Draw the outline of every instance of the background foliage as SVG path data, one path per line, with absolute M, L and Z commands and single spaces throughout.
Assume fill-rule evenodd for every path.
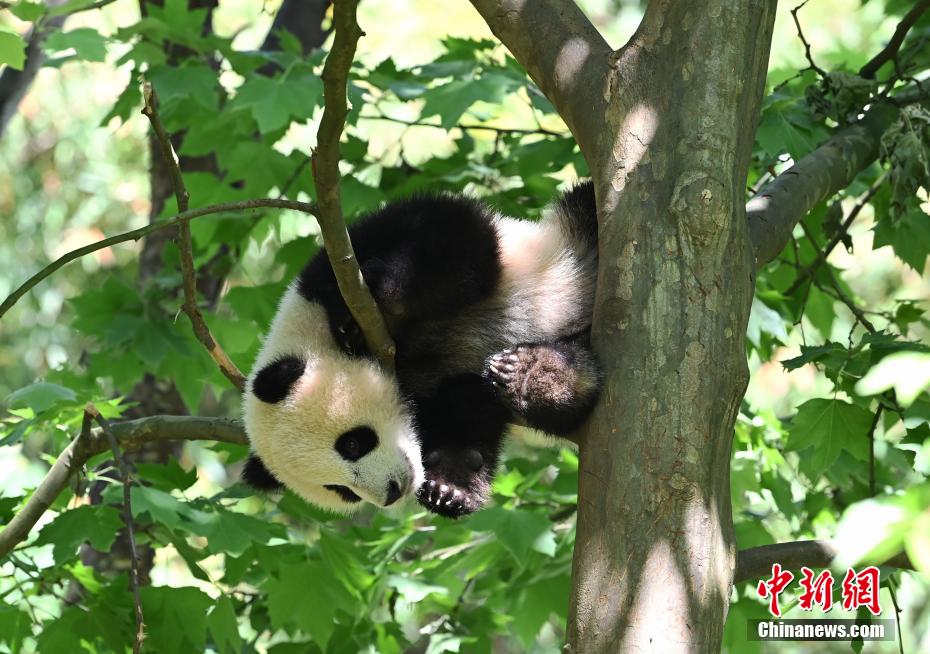
M 141 541 L 155 549 L 152 584 L 141 591 L 150 652 L 560 651 L 567 608 L 578 462 L 572 450 L 531 450 L 514 441 L 495 485 L 494 506 L 465 520 L 450 523 L 411 507 L 347 521 L 323 514 L 288 493 L 279 499 L 255 498 L 236 481 L 244 446 L 190 444 L 169 464 L 137 463 L 131 503 Z M 930 573 L 930 370 L 925 263 L 930 246 L 930 112 L 919 106 L 908 108 L 883 137 L 883 159 L 807 217 L 780 258 L 760 273 L 746 345 L 754 375 L 736 429 L 732 465 L 732 498 L 739 548 L 812 537 L 839 537 L 851 558 L 905 548 L 922 574 Z M 79 245 L 147 223 L 149 209 L 147 123 L 141 115 L 140 78 L 154 83 L 167 129 L 182 135 L 180 155 L 213 159 L 214 171 L 185 172 L 192 207 L 256 197 L 314 198 L 308 160 L 321 110 L 321 52 L 303 53 L 295 38 L 282 36 L 280 51 L 257 51 L 277 4 L 223 0 L 205 32 L 206 10 L 188 10 L 187 0 L 167 0 L 143 18 L 128 0 L 81 12 L 90 2 L 70 0 L 54 11 L 75 13 L 45 40 L 46 65 L 0 140 L 0 297 L 47 261 Z M 585 163 L 550 105 L 465 3 L 363 2 L 361 49 L 350 88 L 351 111 L 343 151 L 345 212 L 350 219 L 381 202 L 424 189 L 466 190 L 515 215 L 534 217 L 562 184 L 586 173 Z M 0 323 L 0 393 L 7 411 L 0 427 L 0 525 L 11 518 L 79 427 L 83 405 L 90 400 L 112 419 L 133 408 L 126 397 L 145 374 L 175 386 L 187 412 L 202 415 L 238 415 L 238 399 L 178 314 L 180 275 L 176 247 L 165 247 L 157 274 L 139 279 L 139 246 L 128 245 L 86 256 L 36 287 Z M 886 41 L 910 3 L 899 0 L 814 0 L 798 14 L 818 71 L 806 59 L 787 5 L 781 7 L 749 184 L 756 188 L 858 115 L 872 95 L 926 76 L 930 63 L 930 20 L 926 15 L 912 30 L 895 66 L 883 66 L 875 80 L 861 80 L 855 73 Z M 122 527 L 115 470 L 89 466 L 84 481 L 57 502 L 33 537 L 0 564 L 0 652 L 75 652 L 125 652 L 133 634 L 127 575 L 100 572 L 79 555 L 82 544 L 107 553 Z M 225 280 L 206 321 L 237 365 L 247 371 L 283 288 L 318 247 L 316 223 L 297 213 L 267 211 L 258 216 L 211 215 L 192 222 L 196 264 Z M 930 651 L 930 589 L 926 576 L 883 569 L 886 616 L 895 590 L 906 651 Z M 45 5 L 20 0 L 0 16 L 0 62 L 21 66 L 22 33 L 47 18 Z M 624 42 L 642 14 L 638 2 L 591 2 L 582 4 L 614 45 Z M 752 582 L 735 588 L 725 646 L 733 652 L 760 648 L 745 641 L 745 619 L 766 615 Z M 88 503 L 87 483 L 108 483 L 103 503 Z M 176 212 L 171 199 L 160 216 Z

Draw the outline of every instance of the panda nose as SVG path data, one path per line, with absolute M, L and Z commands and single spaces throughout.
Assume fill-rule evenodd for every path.
M 402 491 L 400 486 L 396 480 L 392 480 L 388 483 L 386 500 L 384 506 L 386 507 L 395 503 L 402 495 Z

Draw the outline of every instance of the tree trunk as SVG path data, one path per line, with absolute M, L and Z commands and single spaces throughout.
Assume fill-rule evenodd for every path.
M 753 290 L 753 263 L 744 207 L 745 182 L 766 71 L 776 1 L 714 0 L 698 3 L 687 0 L 652 0 L 633 40 L 611 56 L 603 90 L 606 107 L 600 137 L 586 152 L 596 182 L 600 224 L 600 266 L 592 340 L 607 372 L 605 394 L 581 438 L 578 529 L 574 556 L 568 651 L 577 652 L 711 652 L 719 650 L 728 605 L 735 556 L 729 488 L 729 465 L 733 427 L 748 378 L 744 341 Z

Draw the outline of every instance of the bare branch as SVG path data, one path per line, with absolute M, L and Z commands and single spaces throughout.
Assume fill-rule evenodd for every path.
M 574 135 L 583 152 L 595 152 L 595 144 L 600 136 L 599 120 L 591 120 L 592 116 L 603 117 L 606 104 L 604 94 L 612 52 L 611 47 L 572 0 L 472 0 L 472 4 L 481 15 L 492 31 L 522 65 L 546 96 L 551 101 Z
M 882 65 L 895 58 L 908 32 L 916 22 L 930 7 L 930 0 L 919 0 L 901 20 L 888 44 L 874 57 L 860 69 L 859 76 L 868 79 L 873 78 Z
M 438 124 L 415 120 L 407 120 L 390 116 L 385 114 L 376 115 L 359 115 L 360 120 L 382 121 L 394 123 L 411 127 L 422 127 L 438 129 L 445 131 L 452 129 L 483 131 L 488 131 L 503 135 L 514 134 L 539 135 L 559 137 L 567 137 L 568 133 L 542 128 L 516 128 L 477 124 L 459 123 L 448 129 Z
M 858 173 L 879 156 L 880 137 L 897 115 L 897 109 L 900 105 L 922 101 L 926 96 L 917 89 L 911 89 L 886 102 L 876 102 L 861 120 L 839 131 L 814 151 L 801 159 L 763 188 L 748 202 L 746 208 L 751 240 L 758 268 L 774 259 L 789 241 L 794 227 L 817 204 L 849 185 Z
M 343 219 L 340 194 L 339 145 L 347 114 L 346 90 L 348 77 L 358 40 L 362 34 L 356 20 L 357 0 L 340 0 L 334 4 L 333 25 L 335 36 L 322 73 L 325 105 L 318 133 L 318 146 L 312 157 L 314 177 L 319 209 L 317 216 L 327 254 L 341 294 L 364 336 L 369 349 L 387 368 L 393 368 L 395 346 L 382 315 L 369 290 L 362 275 Z
M 151 233 L 178 225 L 196 218 L 217 213 L 247 211 L 263 208 L 279 208 L 299 211 L 312 215 L 316 215 L 317 209 L 315 204 L 278 198 L 260 198 L 249 200 L 216 204 L 190 210 L 161 221 L 151 223 L 142 227 L 75 249 L 63 255 L 31 277 L 8 296 L 0 306 L 0 319 L 27 292 L 66 264 L 83 256 L 117 244 L 129 241 L 136 241 Z
M 182 273 L 182 284 L 184 296 L 183 309 L 190 319 L 195 336 L 202 343 L 221 371 L 240 392 L 245 388 L 245 377 L 214 337 L 205 321 L 197 303 L 196 270 L 193 262 L 192 239 L 189 222 L 185 221 L 178 224 L 178 244 Z M 183 180 L 183 176 L 169 136 L 160 119 L 157 108 L 157 97 L 150 83 L 145 83 L 143 89 L 144 106 L 142 112 L 149 119 L 161 148 L 166 163 L 166 167 L 175 193 L 179 213 L 188 211 L 190 197 Z
M 736 568 L 734 572 L 733 584 L 764 577 L 770 574 L 772 563 L 778 563 L 786 569 L 798 569 L 803 566 L 823 568 L 830 567 L 839 553 L 837 542 L 829 540 L 808 540 L 774 544 L 741 550 L 737 554 Z M 886 560 L 875 564 L 902 569 L 913 569 L 913 565 L 905 553 L 901 553 Z
M 0 533 L 0 559 L 6 556 L 15 546 L 26 538 L 32 528 L 68 484 L 74 474 L 93 456 L 111 448 L 103 429 L 89 430 L 84 431 L 67 446 L 23 507 Z M 162 415 L 111 424 L 110 431 L 123 450 L 134 450 L 148 443 L 173 440 L 209 440 L 246 445 L 248 440 L 241 424 L 227 419 Z
M 139 559 L 136 545 L 135 526 L 131 508 L 131 482 L 129 468 L 125 459 L 120 450 L 118 442 L 112 431 L 109 421 L 103 417 L 92 403 L 88 403 L 85 409 L 81 438 L 87 438 L 90 432 L 90 420 L 96 421 L 103 431 L 119 469 L 122 480 L 123 500 L 122 513 L 127 532 L 130 552 L 130 584 L 133 600 L 136 631 L 133 643 L 133 654 L 140 654 L 144 638 L 144 618 L 141 606 L 139 572 Z
M 810 0 L 805 0 L 790 11 L 796 27 L 797 34 L 803 45 L 805 50 L 805 56 L 808 62 L 808 68 L 812 70 L 825 79 L 827 75 L 826 72 L 817 65 L 814 60 L 812 55 L 810 43 L 805 38 L 800 21 L 798 17 L 798 13 Z

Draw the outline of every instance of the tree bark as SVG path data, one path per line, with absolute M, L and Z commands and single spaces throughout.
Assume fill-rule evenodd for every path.
M 566 651 L 587 654 L 606 652 L 711 652 L 719 650 L 728 604 L 735 556 L 729 489 L 729 464 L 733 427 L 748 378 L 744 340 L 753 290 L 754 268 L 743 195 L 764 83 L 776 0 L 652 0 L 633 39 L 614 53 L 571 1 L 471 0 L 490 27 L 529 72 L 569 125 L 593 173 L 598 205 L 600 258 L 593 330 L 594 346 L 605 369 L 605 392 L 580 437 L 579 509 Z
M 765 77 L 776 2 L 716 0 L 696 4 L 685 0 L 653 0 L 632 41 L 612 56 L 605 86 L 605 128 L 595 150 L 586 152 L 597 186 L 600 227 L 600 262 L 593 332 L 594 346 L 607 371 L 605 394 L 581 437 L 578 526 L 569 617 L 570 652 L 711 652 L 719 650 L 728 605 L 735 555 L 729 489 L 729 465 L 733 427 L 748 378 L 744 340 L 753 290 L 754 263 L 748 236 L 743 194 Z

